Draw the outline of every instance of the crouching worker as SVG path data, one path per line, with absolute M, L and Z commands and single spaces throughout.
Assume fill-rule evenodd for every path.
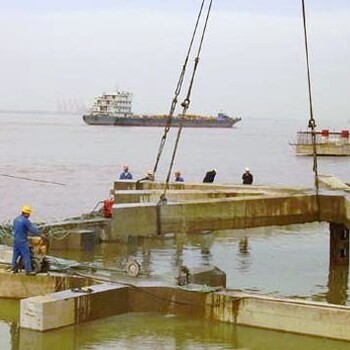
M 12 266 L 11 271 L 15 273 L 18 269 L 17 264 L 20 256 L 23 260 L 25 271 L 27 275 L 35 275 L 35 273 L 32 269 L 31 257 L 30 252 L 28 241 L 28 234 L 39 236 L 39 231 L 37 227 L 30 222 L 29 217 L 32 211 L 30 206 L 24 205 L 21 209 L 21 215 L 14 219 L 13 224 L 13 234 L 14 238 L 13 243 L 13 251 Z

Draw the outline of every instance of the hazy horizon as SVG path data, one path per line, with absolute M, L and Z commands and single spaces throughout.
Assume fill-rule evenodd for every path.
M 180 0 L 176 2 L 103 0 L 98 2 L 90 0 L 65 1 L 29 1 L 25 3 L 17 0 L 9 2 L 0 1 L 0 17 L 1 61 L 0 109 L 32 109 L 55 110 L 59 102 L 73 100 L 88 107 L 96 96 L 117 86 L 132 91 L 134 96 L 133 109 L 135 113 L 164 113 L 168 111 L 185 55 L 201 1 Z M 308 118 L 308 105 L 305 58 L 300 0 L 293 1 L 283 4 L 276 0 L 265 1 L 263 5 L 259 0 L 235 1 L 213 1 L 213 7 L 196 77 L 189 112 L 212 114 L 222 111 L 244 117 Z M 335 0 L 331 4 L 324 0 L 306 0 L 315 116 L 326 121 L 331 118 L 349 120 L 350 114 L 347 95 L 350 85 L 350 51 L 348 42 L 350 35 L 350 4 L 342 0 Z M 188 76 L 193 69 L 193 56 L 188 65 Z M 187 88 L 185 83 L 181 100 Z

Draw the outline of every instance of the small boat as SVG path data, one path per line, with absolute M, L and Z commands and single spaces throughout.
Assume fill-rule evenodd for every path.
M 324 130 L 314 132 L 316 137 L 316 154 L 319 156 L 350 156 L 350 147 L 349 130 L 342 130 L 339 132 L 332 132 L 327 129 L 322 129 Z M 312 156 L 313 154 L 312 131 L 299 131 L 297 134 L 297 139 L 296 143 L 290 143 L 295 149 L 297 155 L 301 155 Z
M 120 126 L 165 127 L 168 120 L 168 115 L 136 115 L 132 113 L 132 93 L 122 90 L 118 90 L 111 93 L 104 93 L 95 99 L 93 106 L 88 114 L 83 115 L 83 121 L 90 125 L 107 125 Z M 180 126 L 181 122 L 183 127 L 215 128 L 230 128 L 242 119 L 238 117 L 233 118 L 223 113 L 219 113 L 215 116 L 191 115 L 180 116 L 182 115 L 173 116 L 171 120 L 171 126 L 177 127 Z

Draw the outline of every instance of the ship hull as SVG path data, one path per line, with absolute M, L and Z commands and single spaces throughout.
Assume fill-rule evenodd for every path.
M 316 144 L 316 154 L 319 156 L 350 156 L 350 143 L 339 144 L 331 143 L 333 144 L 327 143 L 323 144 Z M 313 154 L 313 146 L 309 144 L 294 144 L 296 152 L 296 155 L 303 156 L 312 156 Z
M 324 129 L 321 131 L 299 131 L 297 134 L 297 142 L 291 145 L 295 147 L 296 155 L 308 156 L 312 156 L 314 153 L 314 149 L 313 142 L 315 142 L 315 150 L 317 156 L 350 156 L 349 130 L 343 130 L 339 132 L 329 131 L 328 129 Z
M 140 116 L 120 117 L 112 117 L 108 115 L 96 115 L 88 114 L 83 116 L 84 122 L 90 125 L 104 125 L 119 126 L 152 127 L 165 127 L 167 122 L 167 117 Z M 183 119 L 183 127 L 202 128 L 230 128 L 239 121 L 242 119 L 238 118 L 230 118 L 222 119 L 204 117 L 200 119 L 195 119 L 191 118 L 187 119 Z M 172 119 L 171 127 L 180 127 L 180 118 L 176 117 Z

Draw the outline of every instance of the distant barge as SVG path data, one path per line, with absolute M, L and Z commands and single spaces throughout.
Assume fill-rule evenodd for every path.
M 350 156 L 350 147 L 349 130 L 343 130 L 339 132 L 331 132 L 327 129 L 323 129 L 323 130 L 315 132 L 316 140 L 316 154 L 319 156 Z M 290 143 L 295 149 L 297 155 L 304 155 L 309 156 L 313 155 L 312 132 L 310 131 L 299 131 L 297 134 L 297 143 Z
M 95 99 L 95 101 L 91 109 L 90 113 L 83 115 L 84 122 L 90 125 L 102 125 L 125 126 L 158 127 L 164 127 L 168 120 L 168 115 L 136 115 L 132 113 L 132 94 L 127 91 L 121 91 L 120 90 L 110 93 L 105 93 Z M 230 128 L 242 119 L 238 117 L 232 118 L 223 113 L 218 113 L 218 116 L 186 115 L 182 117 L 180 115 L 172 117 L 171 122 L 171 126 L 175 127 L 179 127 L 182 120 L 183 127 L 206 128 Z

